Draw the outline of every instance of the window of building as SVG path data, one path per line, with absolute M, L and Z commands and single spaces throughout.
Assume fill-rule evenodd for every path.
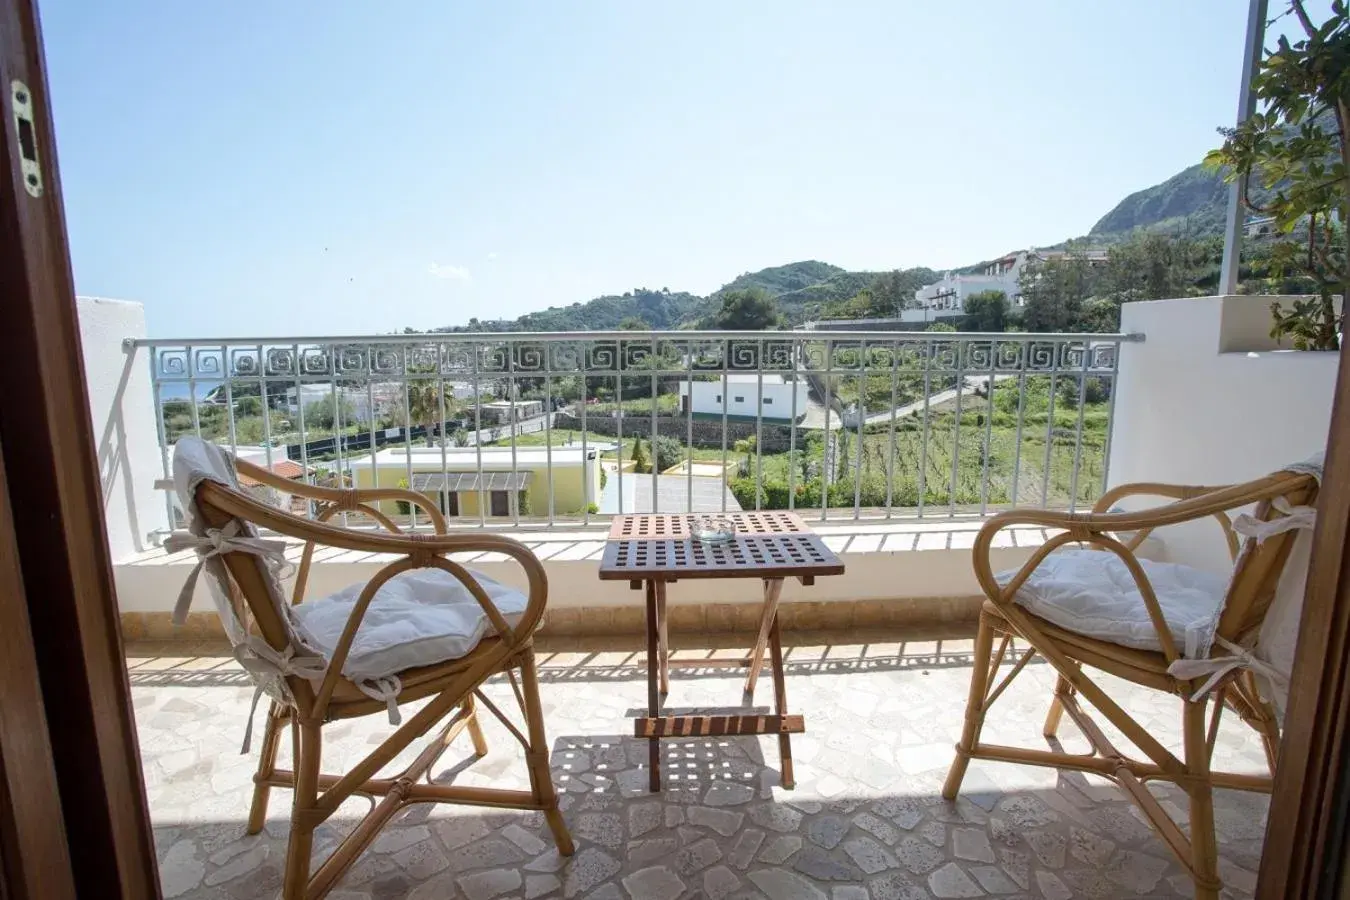
M 447 516 L 459 516 L 460 514 L 458 493 L 446 491 L 441 493 L 440 498 L 440 508 L 442 513 Z
M 723 398 L 721 394 L 717 394 L 715 398 L 715 402 L 720 403 L 721 403 Z
M 773 398 L 769 397 L 762 398 L 765 405 L 771 405 L 773 402 Z
M 503 491 L 492 491 L 490 494 L 490 515 L 497 517 L 505 517 L 510 515 L 510 507 L 509 492 Z
M 734 396 L 734 402 L 738 403 L 744 403 L 746 399 L 742 396 Z

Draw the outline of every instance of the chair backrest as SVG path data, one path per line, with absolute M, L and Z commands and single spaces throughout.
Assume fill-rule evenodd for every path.
M 1299 530 L 1288 530 L 1271 535 L 1261 542 L 1252 537 L 1246 539 L 1237 558 L 1216 633 L 1230 642 L 1238 643 L 1259 629 L 1274 599 L 1290 553 L 1299 534 Z M 1276 501 L 1282 497 L 1289 508 L 1315 505 L 1319 488 L 1318 479 L 1312 475 L 1289 472 L 1279 487 L 1279 493 L 1261 498 L 1251 516 L 1261 522 L 1271 522 L 1285 515 L 1277 508 Z
M 281 652 L 288 647 L 313 651 L 295 629 L 277 564 L 263 555 L 242 548 L 250 542 L 261 540 L 256 525 L 212 502 L 202 485 L 210 484 L 242 498 L 249 498 L 237 479 L 233 457 L 217 445 L 192 436 L 179 440 L 175 448 L 173 464 L 175 488 L 188 520 L 188 530 L 200 539 L 219 532 L 243 540 L 237 545 L 224 544 L 225 552 L 205 558 L 204 572 L 225 632 L 235 647 L 247 639 L 250 628 L 249 618 L 267 644 Z

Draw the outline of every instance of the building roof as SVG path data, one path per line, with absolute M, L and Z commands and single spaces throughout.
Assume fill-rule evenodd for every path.
M 531 480 L 531 472 L 527 471 L 513 472 L 451 473 L 415 473 L 411 481 L 411 489 L 419 492 L 450 493 L 486 491 L 517 491 L 525 489 Z
M 730 383 L 758 383 L 761 376 L 757 373 L 741 373 L 733 372 L 727 374 L 727 381 Z M 782 374 L 765 372 L 762 376 L 764 385 L 779 384 L 783 384 L 787 383 L 785 378 Z
M 269 468 L 273 474 L 289 480 L 293 480 L 303 477 L 306 473 L 304 467 L 299 463 L 289 459 L 274 461 Z M 257 486 L 261 483 L 240 472 L 238 479 L 241 485 L 247 487 Z M 268 468 L 263 462 L 254 462 L 264 468 Z
M 411 466 L 415 469 L 442 468 L 442 453 L 444 452 L 445 467 L 452 470 L 478 470 L 480 449 L 471 446 L 463 448 L 411 447 Z M 538 445 L 520 445 L 515 448 L 515 461 L 517 466 L 546 465 L 551 461 L 552 465 L 580 465 L 584 459 L 581 440 L 578 436 L 572 445 L 554 445 L 551 449 Z M 508 446 L 483 446 L 481 450 L 482 466 L 493 469 L 510 468 L 512 464 L 512 449 Z M 381 467 L 406 465 L 410 462 L 403 446 L 388 446 L 377 451 L 375 462 Z M 344 460 L 344 466 L 351 469 L 362 469 L 370 466 L 372 462 L 370 454 L 366 453 L 360 456 Z M 589 441 L 586 455 L 593 457 L 597 455 L 597 442 Z M 556 440 L 569 429 L 552 428 Z

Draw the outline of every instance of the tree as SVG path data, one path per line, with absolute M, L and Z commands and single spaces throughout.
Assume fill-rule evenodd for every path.
M 441 417 L 441 395 L 439 385 L 429 381 L 419 382 L 410 382 L 408 386 L 408 407 L 412 424 L 424 426 L 426 430 L 425 436 L 427 447 L 435 446 L 434 431 L 444 426 Z M 450 410 L 447 403 L 447 415 Z
M 1300 303 L 1285 312 L 1273 305 L 1273 336 L 1293 335 L 1297 347 L 1337 351 L 1344 317 L 1335 308 L 1335 294 L 1350 297 L 1350 253 L 1347 249 L 1347 214 L 1350 210 L 1350 149 L 1346 137 L 1350 124 L 1350 27 L 1344 0 L 1332 0 L 1330 17 L 1320 25 L 1314 24 L 1303 0 L 1288 0 L 1287 8 L 1302 29 L 1303 36 L 1293 43 L 1283 34 L 1263 61 L 1251 85 L 1261 110 L 1233 129 L 1221 129 L 1225 143 L 1206 157 L 1207 165 L 1228 168 L 1228 179 L 1237 181 L 1241 203 L 1254 213 L 1273 216 L 1278 230 L 1288 235 L 1306 221 L 1308 235 L 1301 248 L 1287 240 L 1277 258 L 1280 268 L 1297 268 L 1317 282 L 1318 301 Z M 1254 177 L 1272 194 L 1262 202 L 1255 201 L 1250 190 Z
M 932 322 L 925 329 L 926 332 L 935 333 L 954 333 L 958 330 L 952 325 L 945 322 Z
M 631 454 L 634 474 L 642 474 L 650 471 L 651 467 L 646 450 L 643 445 L 641 437 L 637 437 L 634 441 L 634 445 Z
M 346 398 L 338 399 L 330 395 L 304 406 L 305 427 L 332 430 L 352 421 L 356 417 L 353 405 Z
M 236 399 L 236 414 L 240 416 L 260 416 L 262 413 L 262 404 L 260 396 L 244 396 Z
M 965 299 L 964 305 L 965 315 L 963 330 L 981 332 L 1001 332 L 1005 330 L 1009 304 L 1005 293 L 997 290 L 988 290 L 975 293 Z
M 1035 332 L 1064 332 L 1074 329 L 1080 316 L 1082 301 L 1094 293 L 1097 274 L 1083 254 L 1071 252 L 1067 255 L 1026 264 L 1020 277 L 1020 286 L 1025 303 L 1024 320 L 1027 330 Z
M 714 318 L 714 325 L 717 329 L 758 331 L 775 329 L 781 324 L 781 316 L 774 298 L 762 289 L 752 288 L 730 291 L 722 295 L 721 306 Z
M 1081 306 L 1078 320 L 1075 324 L 1075 330 L 1090 333 L 1115 333 L 1119 331 L 1120 323 L 1120 304 L 1110 298 L 1099 298 L 1088 299 Z
M 628 331 L 649 331 L 653 330 L 651 324 L 644 319 L 638 316 L 627 316 L 618 323 L 618 329 Z
M 915 284 L 913 278 L 898 270 L 878 274 L 869 287 L 873 302 L 873 308 L 878 316 L 898 316 L 902 310 L 915 306 L 915 289 L 920 286 Z
M 1198 240 L 1181 236 L 1171 236 L 1154 233 L 1141 233 L 1110 248 L 1107 264 L 1096 280 L 1095 288 L 1098 295 L 1111 297 L 1117 304 L 1133 301 L 1178 298 L 1203 294 L 1198 284 L 1215 265 L 1222 246 L 1215 240 Z

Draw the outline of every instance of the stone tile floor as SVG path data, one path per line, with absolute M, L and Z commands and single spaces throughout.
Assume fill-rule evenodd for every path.
M 333 900 L 584 897 L 623 900 L 755 898 L 819 900 L 911 900 L 976 897 L 1183 897 L 1192 893 L 1185 872 L 1112 784 L 1096 777 L 1028 767 L 974 763 L 956 804 L 943 802 L 939 792 L 960 730 L 970 670 L 970 639 L 904 636 L 803 634 L 788 635 L 788 695 L 793 711 L 805 713 L 808 733 L 793 740 L 799 786 L 791 792 L 778 787 L 776 746 L 767 738 L 697 739 L 665 742 L 666 791 L 647 793 L 646 746 L 632 738 L 629 717 L 645 704 L 644 659 L 632 643 L 614 639 L 540 641 L 542 688 L 554 775 L 578 850 L 570 862 L 558 858 L 539 814 L 427 805 L 403 812 L 339 883 Z M 252 690 L 220 647 L 182 644 L 132 645 L 128 663 L 166 898 L 261 900 L 278 896 L 287 835 L 288 794 L 275 789 L 264 834 L 243 835 L 256 757 L 237 754 Z M 1227 897 L 1250 897 L 1259 861 L 1267 801 L 1263 796 L 1221 790 L 1216 811 Z M 1053 679 L 1047 666 L 1032 663 L 999 701 L 986 726 L 987 740 L 1044 746 L 1040 731 Z M 527 787 L 522 751 L 506 730 L 485 714 L 491 753 L 475 761 L 462 737 L 438 765 L 438 779 L 468 785 Z M 729 707 L 740 698 L 740 681 L 723 669 L 678 672 L 667 704 L 673 708 Z M 350 766 L 389 730 L 386 719 L 376 716 L 327 728 L 329 771 Z M 1118 683 L 1123 704 L 1154 732 L 1176 743 L 1180 718 L 1176 701 Z M 1220 734 L 1215 763 L 1239 771 L 1262 771 L 1259 743 L 1231 717 Z M 321 831 L 315 858 L 325 856 L 366 807 L 353 799 Z M 1164 804 L 1184 822 L 1185 796 L 1172 786 L 1158 785 Z M 676 636 L 676 647 L 732 646 L 719 639 Z M 486 691 L 505 709 L 511 701 L 509 684 L 491 682 Z M 1060 738 L 1071 749 L 1087 746 L 1066 719 Z

